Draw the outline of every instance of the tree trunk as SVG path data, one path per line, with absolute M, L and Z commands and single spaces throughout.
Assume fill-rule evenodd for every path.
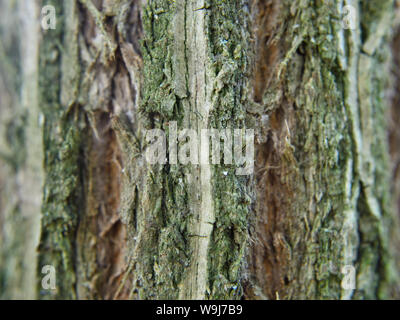
M 393 0 L 206 0 L 35 0 L 1 2 L 0 55 L 0 124 L 0 237 L 1 241 L 0 298 L 83 299 L 373 299 L 399 298 L 398 210 L 400 206 L 398 109 L 399 83 L 395 67 L 399 65 L 396 5 Z M 205 162 L 184 164 L 173 156 L 186 145 L 183 138 L 174 144 L 173 137 L 186 128 L 196 133 L 212 128 L 230 134 L 235 129 L 254 129 L 254 172 L 240 176 L 237 164 Z M 151 164 L 146 155 L 153 146 L 147 135 L 154 128 L 166 133 L 167 163 Z M 38 31 L 42 6 L 53 5 L 56 11 L 57 28 Z M 56 289 L 43 287 L 44 266 L 55 267 Z M 234 144 L 234 150 L 251 151 L 252 139 L 245 139 L 246 143 Z M 204 159 L 205 149 L 198 144 L 199 157 Z M 42 206 L 40 239 L 37 230 Z M 355 283 L 348 285 L 353 271 Z M 223 146 L 230 146 L 225 136 Z

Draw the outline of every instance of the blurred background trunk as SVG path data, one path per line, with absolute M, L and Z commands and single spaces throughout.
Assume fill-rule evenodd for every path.
M 234 0 L 230 1 L 206 0 L 42 0 L 0 1 L 0 298 L 81 299 L 356 299 L 399 298 L 398 219 L 400 202 L 399 175 L 399 36 L 397 30 L 397 2 L 390 0 Z M 149 165 L 145 160 L 145 130 L 158 128 L 170 135 L 176 120 L 177 129 L 244 128 L 255 129 L 255 174 L 239 177 L 233 165 Z M 41 30 L 41 8 L 50 4 L 56 9 L 56 29 Z M 42 267 L 50 265 L 56 269 L 56 290 L 42 287 Z M 356 285 L 343 286 L 354 269 Z
M 36 252 L 40 229 L 40 210 L 42 195 L 41 187 L 43 178 L 42 159 L 42 132 L 40 125 L 42 118 L 39 113 L 37 84 L 38 66 L 38 51 L 40 30 L 37 21 L 37 7 L 34 1 L 28 0 L 20 1 L 1 1 L 0 6 L 0 299 L 12 298 L 19 299 L 36 297 Z

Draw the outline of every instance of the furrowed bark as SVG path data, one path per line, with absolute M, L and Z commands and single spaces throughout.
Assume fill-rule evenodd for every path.
M 143 156 L 147 145 L 142 142 L 142 149 L 138 150 L 136 163 L 130 171 L 131 186 L 136 183 L 137 201 L 132 201 L 136 224 L 134 250 L 135 298 L 188 299 L 241 298 L 241 284 L 243 259 L 247 241 L 247 219 L 250 208 L 249 178 L 236 176 L 234 166 L 189 165 L 171 164 L 149 167 L 143 171 Z M 248 9 L 245 2 L 237 1 L 223 2 L 149 1 L 143 12 L 144 37 L 143 48 L 144 79 L 142 100 L 140 104 L 140 118 L 142 122 L 139 137 L 144 142 L 143 129 L 159 128 L 171 135 L 171 130 L 192 129 L 199 133 L 203 128 L 245 128 L 245 113 L 247 58 L 246 44 Z M 170 123 L 177 121 L 178 128 L 172 129 Z
M 46 182 L 44 189 L 42 231 L 40 247 L 40 265 L 54 265 L 57 269 L 57 290 L 52 292 L 42 291 L 44 297 L 92 299 L 122 299 L 127 297 L 127 290 L 120 285 L 127 265 L 126 228 L 119 215 L 122 162 L 120 147 L 111 123 L 114 116 L 127 117 L 134 112 L 137 90 L 134 77 L 137 41 L 138 4 L 131 1 L 119 1 L 117 6 L 109 2 L 102 3 L 82 0 L 62 3 L 51 1 L 44 3 L 53 5 L 57 8 L 58 28 L 45 33 L 41 47 L 41 103 L 45 117 L 44 139 L 46 154 L 45 160 Z
M 392 1 L 281 1 L 254 1 L 254 24 L 256 39 L 256 58 L 253 96 L 263 131 L 261 140 L 256 149 L 257 185 L 256 216 L 253 236 L 256 240 L 249 258 L 251 281 L 248 297 L 266 297 L 270 299 L 316 299 L 365 298 L 370 299 L 392 297 L 398 276 L 392 259 L 395 253 L 388 243 L 397 227 L 389 188 L 390 174 L 386 134 L 387 126 L 385 118 L 388 102 L 384 95 L 388 84 L 389 37 L 394 5 Z M 347 265 L 356 267 L 356 290 L 343 290 L 341 269 Z M 345 5 L 352 5 L 357 11 L 356 29 L 351 30 L 342 28 L 342 10 Z
M 128 34 L 127 18 L 134 7 L 141 11 L 141 3 L 126 1 L 126 12 L 118 15 L 107 11 L 106 3 L 82 1 L 64 5 L 48 2 L 57 6 L 59 19 L 57 31 L 45 33 L 41 49 L 41 65 L 46 74 L 41 80 L 43 110 L 46 116 L 45 141 L 46 157 L 45 166 L 47 174 L 43 212 L 40 265 L 56 265 L 60 286 L 53 295 L 57 298 L 117 297 L 131 287 L 129 296 L 137 298 L 224 298 L 242 296 L 240 283 L 247 231 L 247 216 L 250 208 L 249 179 L 235 176 L 235 168 L 213 168 L 209 165 L 194 166 L 174 165 L 151 167 L 146 164 L 144 157 L 146 145 L 143 134 L 145 129 L 162 128 L 168 132 L 169 122 L 178 121 L 178 128 L 235 128 L 245 127 L 245 75 L 247 64 L 245 37 L 246 33 L 247 9 L 244 2 L 221 3 L 150 1 L 143 8 L 144 41 L 142 46 L 144 63 L 142 76 L 138 41 L 141 33 L 138 19 L 137 33 Z M 127 246 L 127 251 L 115 252 L 109 238 L 114 235 L 115 247 Z M 101 257 L 105 264 L 118 271 L 101 271 Z M 104 285 L 112 275 L 120 286 Z M 101 183 L 110 180 L 111 194 Z M 99 34 L 104 42 L 94 43 L 94 36 Z M 116 163 L 114 169 L 96 170 L 114 165 L 111 161 Z M 102 203 L 108 194 L 111 204 Z M 122 191 L 118 182 L 124 180 Z M 129 239 L 125 239 L 125 225 Z M 120 191 L 122 204 L 119 208 Z

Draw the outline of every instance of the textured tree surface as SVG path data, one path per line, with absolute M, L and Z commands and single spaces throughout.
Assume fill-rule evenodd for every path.
M 400 299 L 399 216 L 400 201 L 399 56 L 400 41 L 398 1 L 389 0 L 177 0 L 9 0 L 0 4 L 0 298 L 64 299 Z M 147 129 L 163 129 L 168 139 L 185 128 L 199 132 L 207 128 L 232 130 L 242 128 L 255 130 L 254 172 L 250 175 L 237 175 L 237 165 L 216 164 L 149 164 L 144 157 L 151 143 L 146 138 Z M 56 9 L 57 29 L 41 30 L 41 7 L 51 4 Z M 47 265 L 56 267 L 56 290 L 42 288 L 42 268 Z M 355 268 L 356 288 L 343 287 L 343 267 Z M 357 12 L 352 29 L 344 23 L 346 5 Z

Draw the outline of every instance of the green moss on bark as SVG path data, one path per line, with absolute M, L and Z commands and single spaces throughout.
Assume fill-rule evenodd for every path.
M 65 27 L 65 6 L 61 2 L 47 1 L 43 4 L 51 4 L 56 8 L 57 20 L 57 29 L 44 32 L 40 51 L 39 74 L 40 104 L 44 117 L 43 137 L 45 178 L 42 213 L 42 229 L 39 249 L 40 253 L 38 267 L 38 287 L 40 294 L 40 298 L 52 298 L 71 299 L 76 297 L 75 242 L 76 231 L 82 209 L 83 199 L 82 171 L 84 167 L 82 156 L 82 143 L 84 139 L 85 119 L 80 107 L 76 105 L 65 106 L 61 103 L 62 77 L 62 56 L 68 54 L 65 50 L 64 38 L 69 31 Z M 53 291 L 41 289 L 42 268 L 46 265 L 54 266 L 56 270 L 57 290 Z
M 236 177 L 234 167 L 212 166 L 211 171 L 210 192 L 213 204 L 206 212 L 200 208 L 204 207 L 208 195 L 201 191 L 201 180 L 205 169 L 195 165 L 168 165 L 162 166 L 152 166 L 144 175 L 138 185 L 140 203 L 135 217 L 140 225 L 136 231 L 137 239 L 135 258 L 138 298 L 145 298 L 239 298 L 241 294 L 242 269 L 247 238 L 247 217 L 250 205 L 249 179 Z M 169 134 L 169 121 L 177 121 L 178 129 L 191 128 L 200 132 L 200 128 L 245 128 L 245 95 L 247 59 L 245 38 L 248 15 L 246 5 L 242 1 L 225 2 L 189 3 L 182 1 L 149 1 L 143 12 L 144 39 L 142 44 L 144 80 L 140 110 L 143 129 L 160 128 Z M 203 237 L 195 232 L 207 214 L 215 217 L 211 234 Z M 193 81 L 204 71 L 204 79 L 197 79 L 202 87 L 197 93 L 192 89 Z M 200 277 L 197 265 L 207 265 Z M 209 114 L 203 108 L 211 100 L 211 110 Z M 143 142 L 141 151 L 142 155 L 147 145 Z M 207 249 L 206 254 L 201 253 L 205 245 Z M 196 60 L 196 53 L 203 57 Z M 223 174 L 227 169 L 230 175 Z

